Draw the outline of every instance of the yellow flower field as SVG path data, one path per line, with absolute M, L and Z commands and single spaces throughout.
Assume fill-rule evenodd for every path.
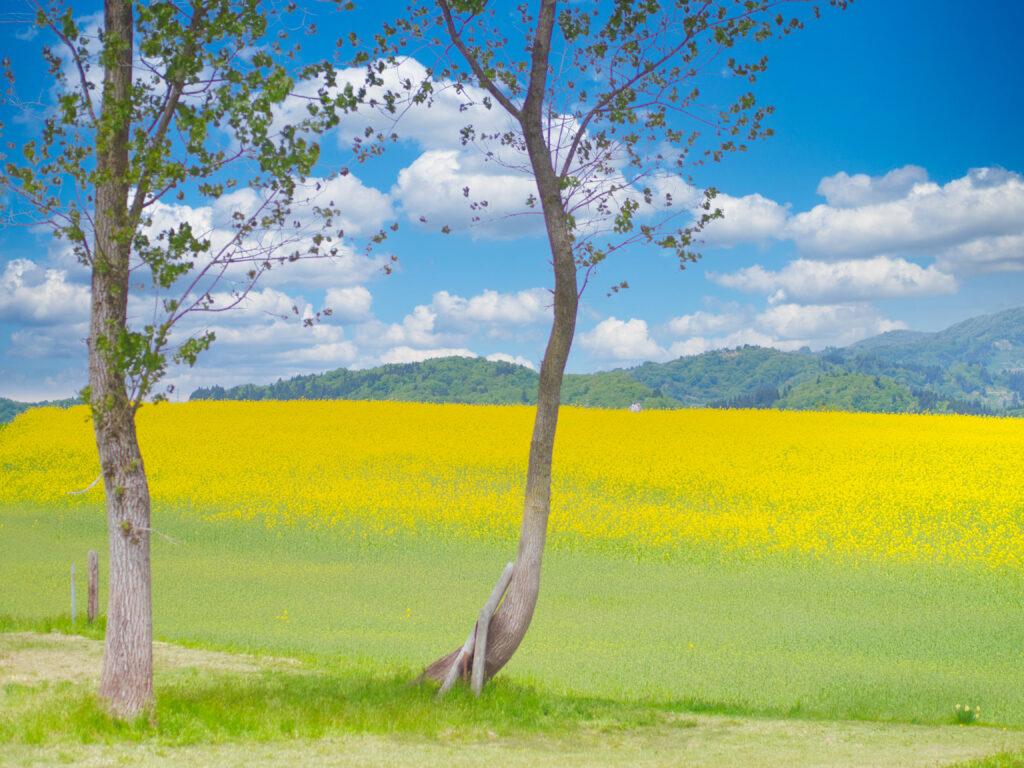
M 708 543 L 733 549 L 985 564 L 996 567 L 1024 568 L 1024 420 L 966 417 L 702 410 L 634 413 L 564 408 L 556 450 L 551 529 L 556 542 L 617 542 L 631 547 L 669 549 L 685 543 Z M 278 524 L 345 526 L 366 534 L 440 529 L 478 537 L 516 535 L 532 416 L 531 408 L 390 403 L 302 402 L 279 403 L 194 403 L 147 406 L 139 412 L 140 436 L 157 508 L 182 508 L 205 517 L 234 517 Z M 94 480 L 99 468 L 86 408 L 31 410 L 0 431 L 0 505 L 34 504 L 59 509 L 96 504 L 102 497 L 101 484 L 83 495 L 67 495 Z

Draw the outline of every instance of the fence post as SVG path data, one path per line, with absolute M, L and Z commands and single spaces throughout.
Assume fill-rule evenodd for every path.
M 76 600 L 76 590 L 75 565 L 72 561 L 71 566 L 71 580 L 70 585 L 71 607 L 71 621 L 73 625 L 76 621 L 76 615 L 77 611 Z
M 88 623 L 92 624 L 95 620 L 98 614 L 98 593 L 99 571 L 98 553 L 94 550 L 90 550 L 88 554 L 88 594 L 87 617 Z

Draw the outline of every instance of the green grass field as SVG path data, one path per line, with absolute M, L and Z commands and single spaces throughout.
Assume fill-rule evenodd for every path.
M 920 565 L 854 565 L 787 557 L 751 559 L 703 552 L 664 561 L 625 558 L 603 549 L 560 547 L 556 541 L 546 562 L 542 598 L 528 639 L 502 678 L 555 695 L 649 702 L 680 710 L 938 724 L 951 722 L 955 703 L 980 704 L 986 724 L 1024 729 L 1024 574 Z M 412 676 L 422 665 L 461 641 L 509 554 L 506 545 L 482 541 L 405 536 L 365 541 L 330 532 L 231 522 L 199 522 L 195 516 L 163 512 L 155 517 L 154 564 L 155 633 L 161 639 L 204 647 L 291 655 L 321 664 L 357 664 L 385 675 Z M 0 613 L 26 623 L 68 613 L 68 569 L 72 559 L 78 564 L 80 605 L 84 605 L 85 552 L 92 547 L 106 555 L 102 513 L 5 510 L 0 515 Z

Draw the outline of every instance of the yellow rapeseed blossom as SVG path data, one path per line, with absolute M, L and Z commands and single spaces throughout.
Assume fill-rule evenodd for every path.
M 757 552 L 775 551 L 920 561 L 976 562 L 998 567 L 1024 567 L 1024 421 L 976 417 L 701 410 L 628 412 L 567 408 L 562 410 L 555 459 L 551 531 L 558 542 L 601 541 L 652 550 L 704 543 Z M 479 537 L 514 536 L 517 532 L 533 411 L 529 408 L 391 403 L 297 401 L 277 403 L 204 402 L 147 406 L 138 413 L 139 431 L 155 504 L 203 516 L 251 519 L 271 525 L 297 523 L 346 527 L 368 534 L 439 529 Z M 97 476 L 98 462 L 86 408 L 31 410 L 0 431 L 0 506 L 30 503 L 65 509 L 102 499 L 102 484 L 77 497 L 66 492 L 85 487 Z

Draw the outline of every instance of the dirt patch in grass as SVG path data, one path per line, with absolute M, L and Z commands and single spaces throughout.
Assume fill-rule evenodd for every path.
M 15 683 L 27 685 L 61 682 L 89 683 L 98 682 L 102 661 L 103 643 L 79 636 L 54 633 L 13 632 L 0 634 L 0 683 Z M 193 649 L 157 641 L 154 645 L 154 667 L 157 672 L 173 670 L 211 670 L 240 673 L 257 672 L 270 668 L 295 667 L 299 664 L 296 660 L 277 657 L 262 657 Z

